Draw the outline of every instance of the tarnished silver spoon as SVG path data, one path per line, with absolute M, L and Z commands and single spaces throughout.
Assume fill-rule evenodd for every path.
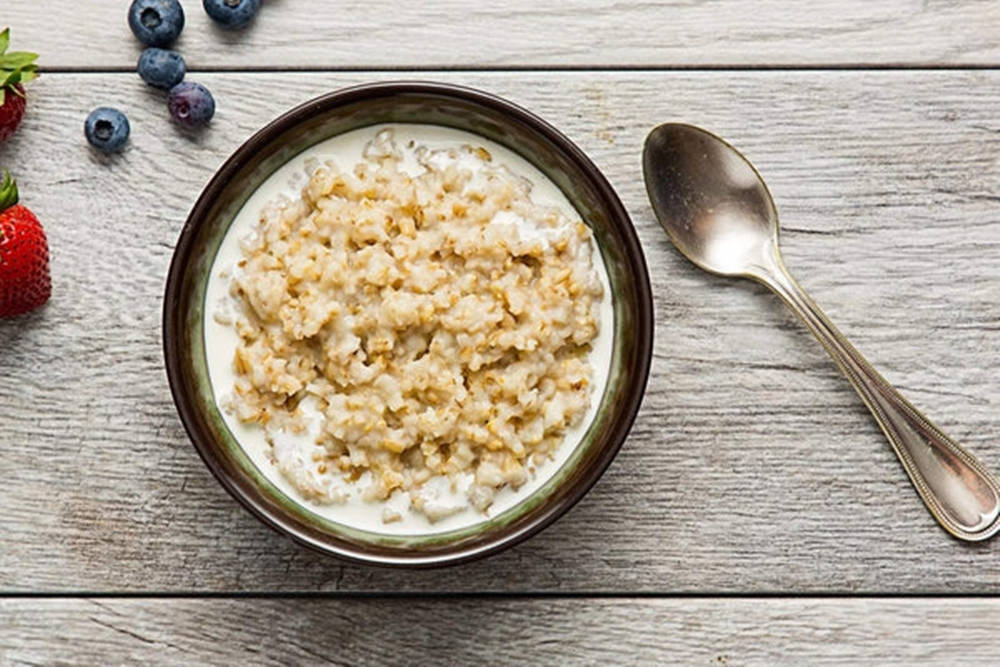
M 721 275 L 754 279 L 772 289 L 795 311 L 831 355 L 856 390 L 884 432 L 929 511 L 949 533 L 958 538 L 971 541 L 985 540 L 1000 531 L 1000 485 L 978 460 L 942 432 L 904 398 L 855 349 L 793 279 L 783 264 L 778 245 L 778 217 L 772 197 L 759 174 L 745 157 L 718 136 L 686 124 L 665 124 L 654 129 L 646 139 L 643 156 L 645 183 L 656 216 L 678 250 L 702 269 Z

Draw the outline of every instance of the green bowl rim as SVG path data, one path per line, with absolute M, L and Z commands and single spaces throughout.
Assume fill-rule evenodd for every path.
M 181 232 L 168 272 L 163 309 L 163 342 L 166 368 L 171 392 L 185 430 L 202 459 L 224 488 L 262 522 L 308 548 L 363 564 L 409 567 L 430 567 L 458 564 L 483 557 L 514 545 L 541 531 L 575 505 L 599 479 L 623 444 L 639 410 L 649 374 L 653 344 L 653 302 L 645 258 L 628 214 L 609 182 L 581 149 L 554 127 L 527 110 L 497 96 L 468 87 L 424 81 L 391 81 L 358 85 L 328 93 L 300 105 L 274 119 L 242 144 L 221 166 L 200 194 Z M 456 99 L 498 112 L 526 129 L 558 151 L 579 168 L 597 192 L 608 223 L 615 228 L 624 244 L 624 255 L 631 265 L 636 293 L 635 364 L 630 370 L 631 389 L 617 409 L 616 419 L 604 443 L 598 443 L 599 454 L 567 479 L 567 490 L 543 501 L 541 508 L 530 521 L 473 544 L 459 543 L 449 550 L 427 554 L 390 550 L 378 545 L 353 543 L 299 523 L 276 507 L 266 505 L 253 496 L 245 481 L 237 480 L 227 468 L 228 460 L 218 457 L 218 447 L 199 415 L 193 399 L 185 389 L 186 378 L 182 356 L 181 313 L 185 272 L 199 227 L 204 223 L 214 202 L 251 158 L 274 139 L 304 121 L 353 103 L 401 95 L 424 95 Z

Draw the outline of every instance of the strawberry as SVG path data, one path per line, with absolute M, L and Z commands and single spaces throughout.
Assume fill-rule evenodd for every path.
M 22 120 L 26 106 L 25 92 L 22 84 L 37 77 L 37 54 L 25 52 L 6 52 L 9 45 L 9 28 L 0 32 L 0 142 L 4 141 L 12 135 Z
M 37 218 L 26 208 L 18 203 L 18 190 L 9 173 L 5 171 L 3 180 L 0 184 L 0 318 L 19 315 L 39 307 L 47 302 L 51 293 L 48 250 L 46 236 Z

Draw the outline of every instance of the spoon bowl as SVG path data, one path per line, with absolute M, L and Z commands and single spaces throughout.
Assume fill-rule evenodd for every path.
M 655 127 L 646 140 L 643 157 L 645 183 L 656 217 L 679 251 L 699 267 L 719 275 L 752 278 L 770 287 L 790 306 L 814 334 L 847 377 L 883 431 L 929 511 L 953 537 L 970 541 L 985 540 L 1000 531 L 1000 483 L 979 461 L 940 430 L 894 389 L 843 336 L 786 270 L 778 246 L 778 216 L 771 195 L 756 169 L 739 151 L 716 135 L 691 125 L 672 123 Z
M 759 277 L 760 270 L 778 251 L 778 217 L 772 197 L 763 180 L 750 162 L 732 146 L 705 130 L 689 125 L 672 123 L 659 126 L 648 136 L 643 155 L 643 166 L 647 190 L 661 224 L 679 250 L 702 269 L 725 276 Z

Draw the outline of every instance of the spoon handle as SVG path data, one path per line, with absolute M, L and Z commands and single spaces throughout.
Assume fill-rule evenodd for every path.
M 888 439 L 915 487 L 931 513 L 950 534 L 963 540 L 978 541 L 987 539 L 1000 531 L 1000 485 L 977 459 L 937 428 L 880 375 L 837 329 L 790 275 L 779 257 L 774 256 L 762 274 L 755 277 L 775 291 L 798 315 L 816 336 L 836 362 L 869 409 Z

